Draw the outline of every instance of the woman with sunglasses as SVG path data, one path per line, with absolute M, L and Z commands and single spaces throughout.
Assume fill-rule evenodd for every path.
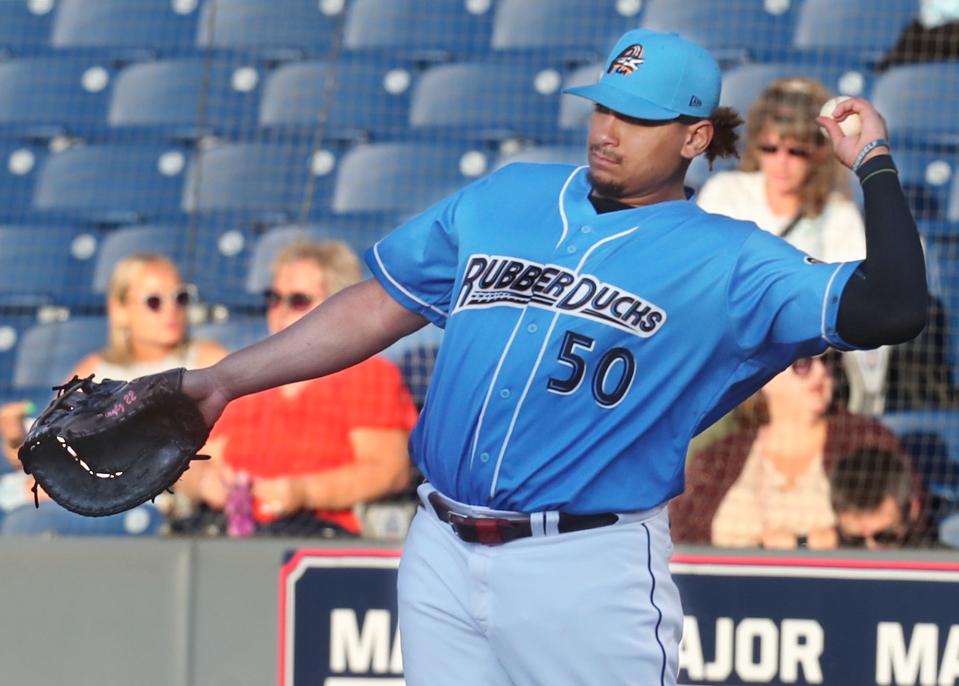
M 865 255 L 864 227 L 859 211 L 849 197 L 848 173 L 831 151 L 831 147 L 815 120 L 821 107 L 830 95 L 823 85 L 814 79 L 790 78 L 776 81 L 766 89 L 752 106 L 747 116 L 744 151 L 739 170 L 714 174 L 704 185 L 697 196 L 697 204 L 707 211 L 755 222 L 760 228 L 780 236 L 813 257 L 825 262 L 835 262 L 862 259 Z
M 317 536 L 351 536 L 361 533 L 361 524 L 353 509 L 401 490 L 409 484 L 411 466 L 407 448 L 408 435 L 416 420 L 416 411 L 398 368 L 383 357 L 373 357 L 333 375 L 263 391 L 232 403 L 215 427 L 205 450 L 213 458 L 189 470 L 176 488 L 215 511 L 232 510 L 247 482 L 250 486 L 255 530 L 262 534 Z M 276 334 L 301 319 L 328 297 L 361 280 L 359 260 L 346 244 L 336 241 L 303 241 L 287 246 L 274 260 L 272 287 L 264 293 L 269 333 Z
M 141 253 L 127 256 L 115 264 L 107 289 L 107 312 L 108 340 L 106 348 L 87 356 L 78 363 L 70 375 L 126 380 L 176 367 L 198 368 L 214 364 L 228 352 L 215 342 L 190 339 L 188 332 L 187 308 L 193 299 L 193 290 L 184 283 L 176 266 L 167 258 L 157 254 Z M 28 403 L 10 403 L 0 408 L 5 454 L 12 463 L 18 464 L 16 452 L 25 437 L 24 422 L 28 409 Z
M 736 411 L 741 428 L 704 449 L 688 461 L 685 492 L 669 506 L 674 541 L 733 547 L 793 548 L 798 547 L 830 548 L 837 546 L 836 521 L 830 498 L 829 471 L 840 457 L 861 450 L 882 450 L 903 454 L 895 435 L 875 420 L 837 408 L 833 402 L 833 383 L 830 369 L 834 353 L 824 356 L 800 359 L 769 381 L 761 391 Z

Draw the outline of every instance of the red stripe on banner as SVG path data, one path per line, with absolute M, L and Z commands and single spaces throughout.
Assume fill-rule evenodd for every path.
M 857 569 L 927 571 L 959 571 L 959 563 L 945 562 L 901 560 L 875 560 L 779 557 L 735 556 L 699 555 L 695 554 L 677 554 L 672 557 L 672 562 L 683 564 L 709 564 L 713 565 L 775 567 L 780 566 L 810 568 Z

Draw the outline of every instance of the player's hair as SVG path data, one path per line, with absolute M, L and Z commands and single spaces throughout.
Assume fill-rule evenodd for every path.
M 709 168 L 713 169 L 713 164 L 717 158 L 740 157 L 736 146 L 740 136 L 736 130 L 743 122 L 741 116 L 733 109 L 725 106 L 716 108 L 709 118 L 714 130 L 713 137 L 704 154 L 709 164 Z
M 125 303 L 130 290 L 146 266 L 160 266 L 172 270 L 179 280 L 181 276 L 176 265 L 168 258 L 160 254 L 143 252 L 129 255 L 119 260 L 114 267 L 109 280 L 106 293 L 108 304 L 112 299 L 119 303 Z M 106 348 L 101 351 L 100 356 L 104 361 L 125 367 L 133 362 L 129 331 L 112 317 L 108 316 L 108 339 Z M 175 350 L 180 355 L 184 354 L 189 342 L 189 338 L 187 334 Z
M 271 266 L 274 276 L 283 265 L 298 261 L 310 261 L 317 265 L 322 271 L 327 297 L 360 281 L 362 273 L 358 257 L 352 249 L 344 242 L 335 240 L 324 240 L 302 239 L 288 245 L 279 252 Z
M 836 513 L 851 511 L 863 512 L 877 509 L 888 496 L 893 496 L 905 519 L 908 515 L 910 501 L 914 491 L 913 476 L 903 457 L 893 452 L 874 449 L 863 449 L 840 458 L 830 471 L 830 489 L 833 509 Z
M 760 167 L 760 139 L 764 132 L 772 130 L 782 139 L 791 139 L 814 150 L 808 178 L 800 189 L 802 216 L 816 217 L 821 214 L 831 193 L 837 192 L 849 198 L 850 192 L 848 180 L 839 161 L 832 155 L 828 142 L 815 120 L 822 106 L 832 95 L 822 83 L 814 79 L 795 77 L 777 80 L 766 88 L 752 105 L 747 116 L 744 153 L 740 165 L 742 171 L 758 171 Z

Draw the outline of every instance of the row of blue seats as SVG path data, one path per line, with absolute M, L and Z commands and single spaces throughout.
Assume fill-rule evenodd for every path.
M 585 153 L 584 144 L 525 148 L 513 153 L 496 153 L 467 141 L 426 143 L 411 141 L 310 149 L 308 145 L 264 142 L 222 143 L 197 152 L 186 146 L 147 144 L 81 145 L 53 153 L 25 143 L 0 140 L 0 218 L 8 223 L 47 223 L 63 215 L 108 225 L 139 223 L 158 220 L 180 221 L 186 213 L 232 213 L 264 218 L 265 224 L 319 216 L 374 212 L 413 213 L 503 164 L 522 160 L 583 164 Z M 924 149 L 897 148 L 895 158 L 919 219 L 959 221 L 959 154 Z M 687 181 L 698 188 L 709 173 L 704 159 L 693 164 Z
M 620 33 L 637 26 L 682 32 L 716 51 L 727 51 L 734 56 L 744 53 L 775 53 L 787 46 L 801 50 L 836 50 L 875 54 L 892 46 L 903 27 L 918 13 L 918 0 L 744 0 L 723 3 L 707 0 L 509 0 L 210 0 L 1 0 L 0 5 L 0 45 L 17 52 L 48 48 L 129 48 L 137 50 L 176 51 L 189 46 L 242 48 L 298 55 L 323 55 L 340 42 L 345 50 L 403 52 L 432 59 L 483 54 L 492 51 L 540 49 L 601 58 Z
M 173 59 L 135 63 L 117 72 L 93 58 L 47 57 L 0 61 L 0 134 L 45 139 L 60 135 L 89 138 L 129 137 L 192 140 L 209 134 L 235 138 L 286 131 L 309 139 L 318 128 L 327 139 L 387 139 L 419 133 L 430 136 L 449 131 L 479 139 L 522 137 L 536 142 L 581 139 L 592 108 L 588 100 L 561 94 L 563 88 L 596 81 L 602 66 L 594 63 L 568 71 L 546 60 L 467 62 L 445 64 L 418 71 L 411 63 L 395 60 L 353 59 L 293 62 L 267 72 L 262 65 L 205 58 Z M 863 63 L 840 61 L 748 64 L 725 71 L 722 102 L 744 113 L 766 85 L 778 78 L 800 75 L 816 77 L 838 94 L 871 97 L 886 118 L 892 137 L 959 146 L 959 63 L 934 63 L 896 67 L 875 79 Z

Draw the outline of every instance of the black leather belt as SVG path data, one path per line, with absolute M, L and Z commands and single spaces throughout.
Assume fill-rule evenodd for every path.
M 488 545 L 499 545 L 515 540 L 533 536 L 531 515 L 521 514 L 505 517 L 476 517 L 456 512 L 453 505 L 437 492 L 433 492 L 428 495 L 429 501 L 440 520 L 450 524 L 458 537 L 467 542 Z M 564 513 L 559 513 L 557 527 L 559 534 L 602 527 L 616 523 L 620 519 L 616 514 L 610 513 L 583 515 Z

